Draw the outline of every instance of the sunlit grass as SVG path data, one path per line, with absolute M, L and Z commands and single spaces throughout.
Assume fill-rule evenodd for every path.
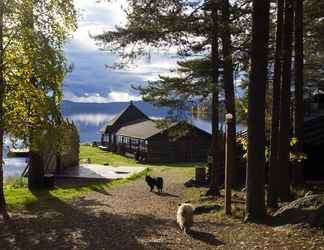
M 80 161 L 86 161 L 89 157 L 92 164 L 107 164 L 111 166 L 140 166 L 145 167 L 145 170 L 139 173 L 134 174 L 127 178 L 123 179 L 114 180 L 108 183 L 88 183 L 80 185 L 70 185 L 58 186 L 52 189 L 38 190 L 30 191 L 27 187 L 27 182 L 22 178 L 18 178 L 10 180 L 7 182 L 4 188 L 5 195 L 8 207 L 12 209 L 22 208 L 34 205 L 43 206 L 47 207 L 59 200 L 64 201 L 79 197 L 84 194 L 93 191 L 102 191 L 113 186 L 124 184 L 128 182 L 142 177 L 149 173 L 156 174 L 166 171 L 172 171 L 181 172 L 181 175 L 189 178 L 194 176 L 196 166 L 201 166 L 201 163 L 184 163 L 162 164 L 139 164 L 136 160 L 129 158 L 110 152 L 104 151 L 96 147 L 93 147 L 89 145 L 80 145 Z
M 166 163 L 146 164 L 142 164 L 136 161 L 135 159 L 126 157 L 118 154 L 107 151 L 102 150 L 97 147 L 93 147 L 87 144 L 80 145 L 80 162 L 86 162 L 89 158 L 91 163 L 96 164 L 106 164 L 112 166 L 119 166 L 123 165 L 132 166 L 141 166 L 153 168 L 162 168 L 166 170 L 176 168 L 183 168 L 185 172 L 192 172 L 194 167 L 205 165 L 206 164 L 198 162 L 188 163 Z
M 52 189 L 36 190 L 30 191 L 27 187 L 27 183 L 20 178 L 16 180 L 12 180 L 4 186 L 4 190 L 7 204 L 10 209 L 18 209 L 27 207 L 33 205 L 46 206 L 50 206 L 54 202 L 58 200 L 62 201 L 66 201 L 80 196 L 86 193 L 93 191 L 100 191 L 119 185 L 124 184 L 130 181 L 138 179 L 147 174 L 151 171 L 148 167 L 144 171 L 132 175 L 127 178 L 114 180 L 110 182 L 104 183 L 88 183 L 83 185 L 73 186 L 56 187 Z
M 110 152 L 102 150 L 100 148 L 87 145 L 80 145 L 80 161 L 81 163 L 86 162 L 89 158 L 91 163 L 98 164 L 107 164 L 112 166 L 129 165 L 127 166 L 139 165 L 135 159 L 130 158 Z

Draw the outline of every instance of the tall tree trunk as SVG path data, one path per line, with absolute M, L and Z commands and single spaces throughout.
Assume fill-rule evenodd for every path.
M 282 83 L 281 94 L 280 117 L 280 128 L 279 151 L 279 157 L 280 175 L 281 177 L 278 188 L 279 196 L 282 200 L 286 200 L 290 198 L 290 149 L 291 127 L 291 115 L 290 111 L 291 105 L 291 76 L 292 72 L 291 68 L 292 64 L 292 46 L 293 24 L 293 15 L 294 17 L 293 8 L 293 0 L 285 0 L 285 14 L 283 36 L 283 62 Z
M 280 167 L 278 163 L 279 134 L 279 123 L 280 101 L 280 89 L 281 85 L 282 63 L 281 61 L 282 57 L 282 38 L 283 24 L 284 4 L 284 0 L 277 0 L 277 19 L 276 42 L 275 60 L 274 71 L 273 87 L 272 102 L 272 109 L 271 132 L 270 159 L 269 164 L 269 182 L 268 197 L 267 201 L 269 207 L 277 207 L 277 191 L 280 179 Z
M 219 195 L 219 184 L 220 180 L 219 176 L 220 170 L 220 150 L 219 119 L 219 88 L 218 84 L 219 76 L 219 65 L 218 42 L 218 7 L 216 1 L 213 1 L 211 8 L 212 8 L 212 18 L 213 26 L 211 36 L 212 41 L 211 50 L 212 74 L 213 85 L 212 100 L 212 147 L 211 145 L 212 151 L 212 159 L 213 157 L 212 165 L 210 173 L 210 186 L 208 192 L 207 190 L 207 195 Z
M 229 0 L 223 0 L 222 5 L 222 23 L 223 27 L 222 36 L 222 42 L 224 62 L 224 72 L 223 74 L 225 94 L 226 112 L 233 114 L 233 119 L 228 125 L 228 138 L 227 144 L 229 155 L 229 164 L 228 166 L 230 171 L 231 181 L 234 186 L 238 185 L 239 180 L 238 179 L 236 167 L 235 165 L 236 155 L 235 151 L 236 147 L 236 122 L 235 99 L 233 69 L 232 46 L 231 34 L 230 25 L 230 5 Z
M 4 17 L 4 1 L 0 0 L 0 212 L 5 220 L 9 220 L 9 216 L 6 209 L 6 203 L 4 195 L 4 191 L 3 170 L 3 147 L 4 127 L 4 112 L 3 108 L 4 94 L 5 87 L 4 72 L 4 47 L 3 43 Z
M 303 152 L 303 146 L 304 140 L 303 135 L 304 113 L 304 105 L 303 94 L 304 96 L 303 87 L 303 62 L 304 58 L 303 57 L 303 0 L 295 0 L 295 127 L 295 136 L 297 140 L 296 150 L 299 152 Z M 298 166 L 294 166 L 293 173 L 293 183 L 297 185 L 302 184 L 304 179 L 303 172 L 303 168 L 302 164 L 298 164 Z
M 256 220 L 264 216 L 266 212 L 265 207 L 265 121 L 265 95 L 267 79 L 268 46 L 269 36 L 269 16 L 270 0 L 253 0 L 253 13 L 251 59 L 251 70 L 248 94 L 248 154 L 247 175 L 246 186 L 247 184 L 246 205 L 246 216 L 245 220 Z
M 31 189 L 35 189 L 44 187 L 44 164 L 38 143 L 38 139 L 37 137 L 41 132 L 34 129 L 35 128 L 29 127 L 30 133 L 30 139 L 29 137 L 30 143 L 29 165 L 28 180 L 28 187 Z M 30 4 L 29 9 L 29 15 L 30 21 L 28 25 L 29 25 L 30 31 L 27 32 L 32 32 L 34 29 L 34 6 L 35 0 L 33 0 L 28 4 Z M 30 79 L 30 80 L 34 85 L 38 84 L 34 84 L 37 80 L 34 74 Z M 33 68 L 34 67 L 36 67 L 34 61 L 32 61 Z

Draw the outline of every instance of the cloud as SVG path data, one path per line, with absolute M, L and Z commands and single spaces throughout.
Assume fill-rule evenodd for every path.
M 125 24 L 126 20 L 126 15 L 121 6 L 126 6 L 126 0 L 116 1 L 112 1 L 108 4 L 106 1 L 88 0 L 75 0 L 75 4 L 80 16 L 78 22 L 78 27 L 77 31 L 73 34 L 73 41 L 69 42 L 81 49 L 90 50 L 96 50 L 98 49 L 93 40 L 89 35 L 90 33 L 93 35 L 99 34 L 105 30 L 112 30 L 117 25 L 121 25 Z
M 120 7 L 121 4 L 125 7 L 126 0 L 109 2 L 105 1 L 97 2 L 97 0 L 75 0 L 76 6 L 81 11 L 81 16 L 78 29 L 75 33 L 73 39 L 66 44 L 65 49 L 69 63 L 74 64 L 74 70 L 66 76 L 63 85 L 63 90 L 65 95 L 64 99 L 79 102 L 103 102 L 136 100 L 140 98 L 138 93 L 130 85 L 140 85 L 144 84 L 149 80 L 156 80 L 160 74 L 168 74 L 171 68 L 175 68 L 177 59 L 178 59 L 172 50 L 168 53 L 155 51 L 151 55 L 150 61 L 144 57 L 137 60 L 128 67 L 121 70 L 115 70 L 105 67 L 105 65 L 112 65 L 120 60 L 117 55 L 99 50 L 94 41 L 89 37 L 89 33 L 93 34 L 97 34 L 105 30 L 109 30 L 113 29 L 115 25 L 126 23 L 126 17 L 124 12 Z
M 106 95 L 102 95 L 99 93 L 86 93 L 82 96 L 78 96 L 71 92 L 66 91 L 64 95 L 64 100 L 69 100 L 74 102 L 89 103 L 99 103 L 120 102 L 126 102 L 131 100 L 136 101 L 142 99 L 138 96 L 132 95 L 131 94 L 127 92 L 123 92 L 113 91 L 109 93 Z
M 77 123 L 81 123 L 85 125 L 93 125 L 97 126 L 105 124 L 108 121 L 114 118 L 114 115 L 112 114 L 100 113 L 83 114 L 79 113 L 81 114 L 73 114 L 68 116 L 69 119 L 72 120 Z
M 126 92 L 114 92 L 114 91 L 108 94 L 108 99 L 112 101 L 112 102 L 115 101 L 120 101 L 124 102 L 132 100 L 138 100 L 142 99 L 138 96 L 134 96 Z

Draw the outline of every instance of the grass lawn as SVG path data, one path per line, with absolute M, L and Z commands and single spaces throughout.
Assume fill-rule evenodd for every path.
M 30 191 L 27 187 L 27 183 L 25 179 L 20 178 L 9 182 L 5 184 L 4 189 L 5 196 L 7 204 L 10 209 L 17 209 L 26 208 L 30 206 L 36 205 L 44 207 L 49 207 L 53 202 L 60 201 L 66 201 L 80 196 L 88 192 L 94 191 L 98 191 L 115 186 L 120 185 L 139 178 L 147 174 L 151 171 L 148 167 L 145 170 L 139 173 L 131 175 L 130 177 L 123 179 L 114 180 L 110 182 L 94 182 L 75 185 L 75 183 L 67 184 L 57 186 L 52 189 L 48 189 L 36 190 Z
M 100 164 L 108 164 L 112 166 L 126 165 L 130 166 L 135 165 L 139 165 L 135 159 L 129 158 L 110 152 L 102 150 L 98 147 L 94 147 L 84 144 L 85 145 L 80 145 L 80 163 L 85 162 L 89 157 L 91 161 L 91 163 Z
M 160 168 L 193 168 L 197 166 L 202 165 L 202 163 L 177 163 L 155 164 L 142 164 L 136 161 L 135 159 L 127 157 L 107 151 L 101 150 L 100 148 L 91 146 L 86 144 L 80 145 L 80 162 L 86 162 L 89 157 L 92 163 L 97 164 L 108 164 L 112 166 L 118 166 L 122 165 L 133 166 L 141 166 L 153 168 L 157 167 Z
M 85 183 L 76 185 L 72 181 L 63 185 L 59 185 L 53 189 L 38 190 L 30 191 L 27 187 L 26 181 L 20 178 L 12 180 L 5 184 L 4 190 L 7 203 L 10 209 L 22 208 L 34 205 L 43 206 L 50 206 L 54 202 L 58 200 L 63 201 L 78 197 L 85 193 L 93 191 L 103 190 L 110 187 L 123 184 L 146 175 L 147 173 L 152 172 L 153 175 L 157 175 L 161 172 L 168 171 L 181 171 L 182 175 L 189 178 L 194 176 L 194 167 L 202 164 L 200 163 L 187 163 L 165 164 L 139 164 L 136 160 L 102 150 L 98 148 L 87 145 L 80 145 L 80 163 L 84 162 L 90 157 L 91 163 L 100 164 L 108 164 L 111 166 L 118 166 L 122 165 L 131 166 L 141 166 L 146 168 L 143 172 L 130 176 L 129 178 L 117 180 L 107 183 Z

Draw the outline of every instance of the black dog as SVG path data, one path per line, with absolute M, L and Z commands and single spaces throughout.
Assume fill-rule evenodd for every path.
M 145 178 L 146 183 L 147 183 L 150 188 L 151 193 L 156 185 L 157 188 L 159 193 L 161 193 L 163 189 L 163 179 L 162 177 L 158 177 L 154 178 L 148 175 Z

